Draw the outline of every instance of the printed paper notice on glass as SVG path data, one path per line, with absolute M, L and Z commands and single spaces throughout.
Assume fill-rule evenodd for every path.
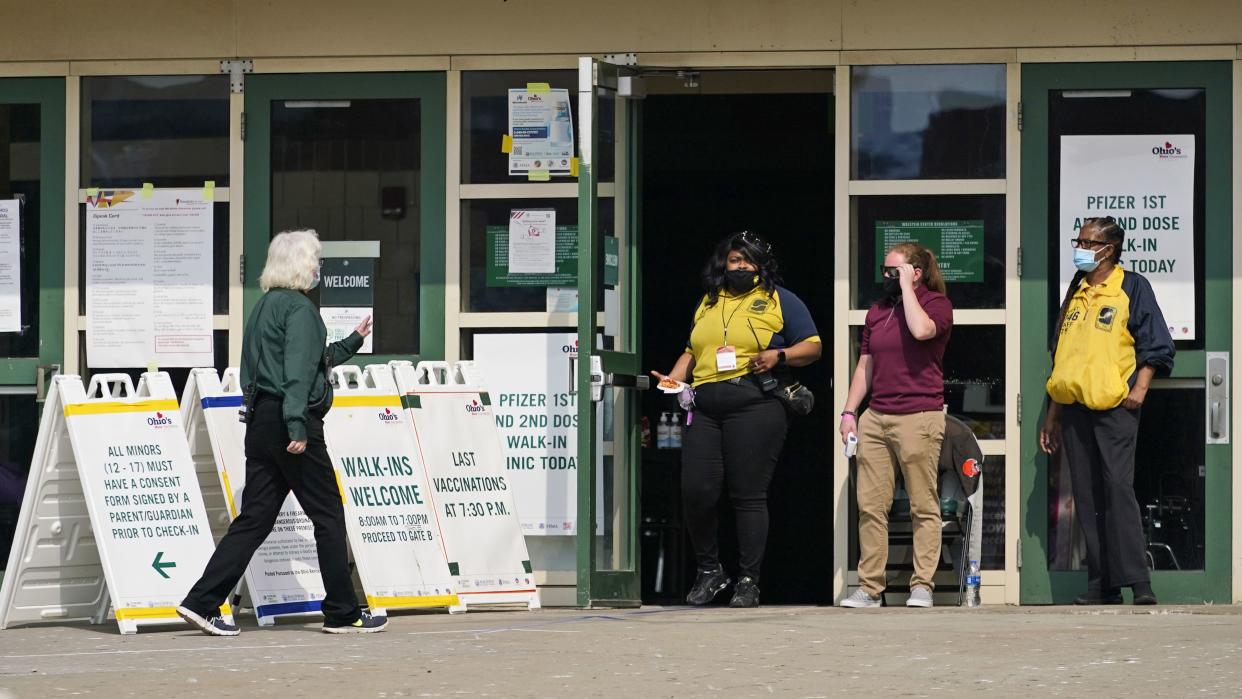
M 163 367 L 200 367 L 213 365 L 213 202 L 204 200 L 203 189 L 158 189 L 145 196 L 134 190 L 100 190 L 86 198 L 86 261 L 87 363 L 88 367 L 137 368 L 153 364 Z
M 508 246 L 508 273 L 513 274 L 550 274 L 556 271 L 556 236 L 555 223 L 556 215 L 554 209 L 516 209 L 511 211 Z
M 326 326 L 326 342 L 330 344 L 345 339 L 351 335 L 364 318 L 373 315 L 373 307 L 322 307 L 319 312 Z M 371 334 L 366 336 L 358 354 L 372 354 L 372 340 L 374 333 L 374 326 Z
M 508 123 L 512 146 L 509 155 L 509 175 L 524 175 L 534 171 L 545 171 L 552 175 L 569 175 L 574 151 L 573 129 L 569 91 L 565 89 L 551 89 L 546 91 L 530 92 L 525 89 L 509 89 Z
M 0 200 L 0 332 L 22 332 L 21 304 L 20 200 Z

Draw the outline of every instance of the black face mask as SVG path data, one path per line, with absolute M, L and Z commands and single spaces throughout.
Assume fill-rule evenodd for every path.
M 757 272 L 739 269 L 725 272 L 725 277 L 724 284 L 726 289 L 734 294 L 742 294 L 751 291 L 756 285 Z
M 901 296 L 902 292 L 900 284 L 900 278 L 891 278 L 885 277 L 883 283 L 884 294 L 890 298 L 895 299 Z

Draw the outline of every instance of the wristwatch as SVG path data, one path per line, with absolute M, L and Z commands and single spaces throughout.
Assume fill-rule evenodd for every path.
M 786 354 L 784 350 L 778 350 L 778 357 L 777 364 L 782 365 L 786 363 Z

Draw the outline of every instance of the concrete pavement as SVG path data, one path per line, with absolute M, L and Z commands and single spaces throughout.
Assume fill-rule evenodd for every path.
M 1232 607 L 903 609 L 856 610 L 808 607 L 766 607 L 755 610 L 664 608 L 617 610 L 474 611 L 467 614 L 421 613 L 394 616 L 386 634 L 339 637 L 319 633 L 317 624 L 286 623 L 262 630 L 243 617 L 243 633 L 237 638 L 210 638 L 184 628 L 120 636 L 114 624 L 24 627 L 0 632 L 0 696 L 211 697 L 339 696 L 344 697 L 693 697 L 958 696 L 1169 697 L 1242 695 L 1242 609 Z

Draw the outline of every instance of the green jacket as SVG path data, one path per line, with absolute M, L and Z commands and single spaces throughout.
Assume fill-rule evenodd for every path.
M 241 369 L 241 386 L 247 386 L 254 380 L 257 391 L 280 397 L 283 405 L 282 414 L 291 440 L 302 441 L 307 438 L 306 423 L 308 405 L 315 405 L 330 397 L 324 363 L 330 368 L 349 360 L 361 347 L 365 339 L 355 332 L 345 339 L 326 346 L 326 328 L 315 305 L 302 293 L 291 289 L 275 288 L 265 294 L 250 317 L 244 330 Z M 325 406 L 319 413 L 326 413 L 329 406 Z M 252 379 L 250 371 L 255 371 L 257 375 Z

